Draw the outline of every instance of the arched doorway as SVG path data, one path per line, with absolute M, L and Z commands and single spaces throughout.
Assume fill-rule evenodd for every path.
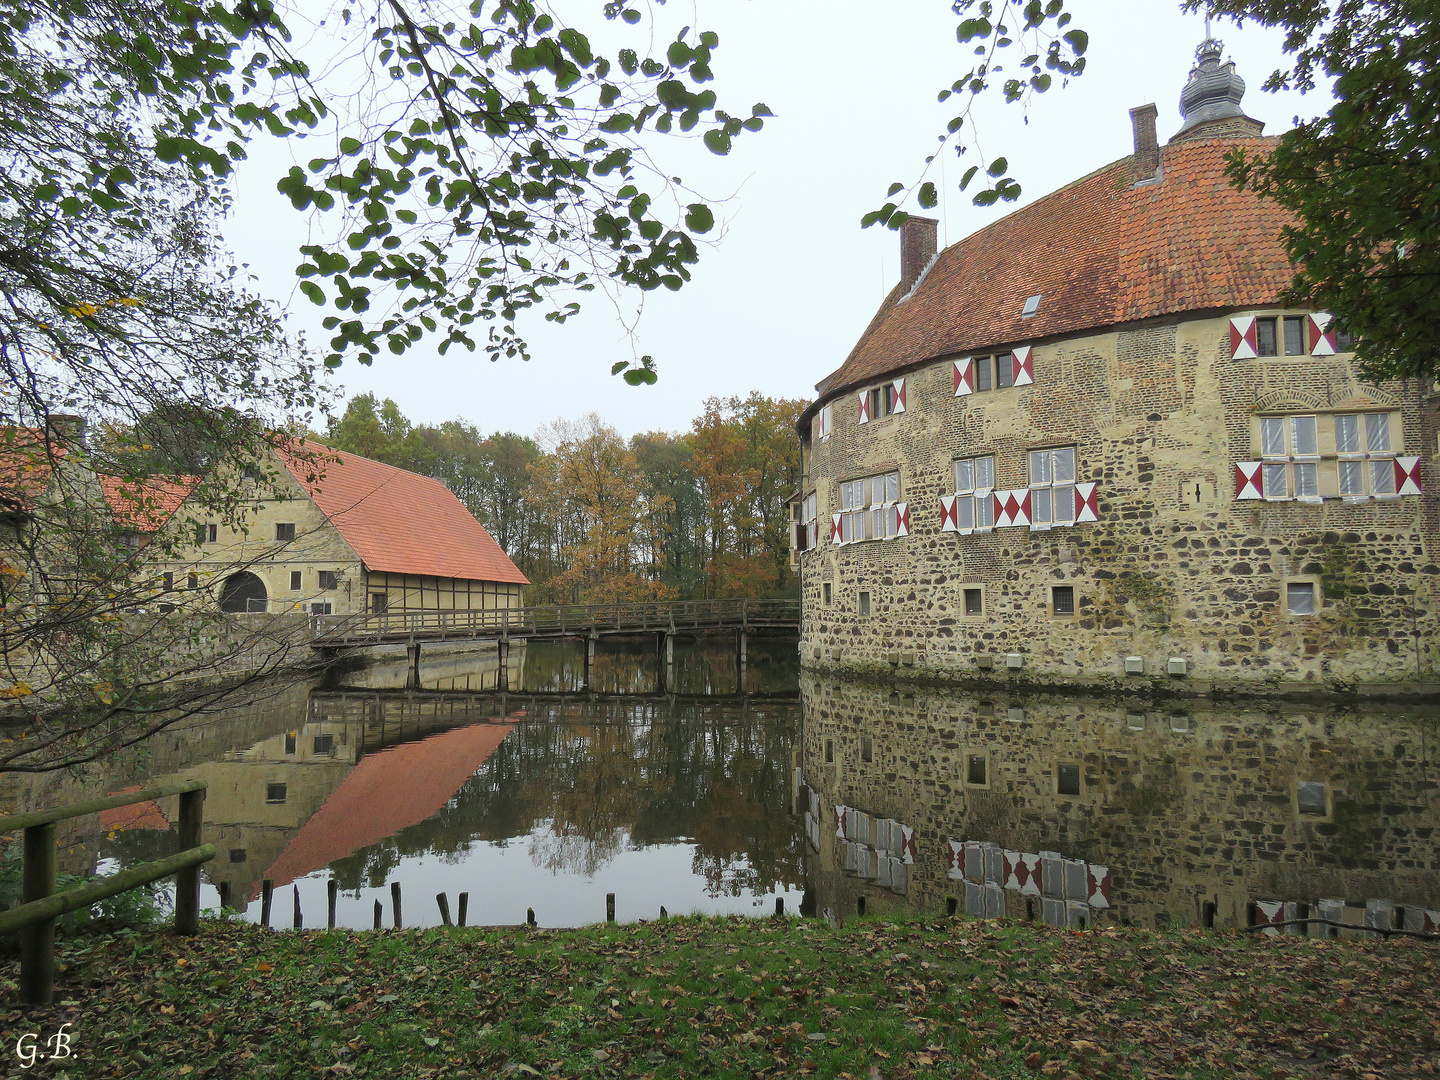
M 242 571 L 233 575 L 225 581 L 220 598 L 220 607 L 222 611 L 231 613 L 262 612 L 267 611 L 267 592 L 263 581 L 254 574 Z

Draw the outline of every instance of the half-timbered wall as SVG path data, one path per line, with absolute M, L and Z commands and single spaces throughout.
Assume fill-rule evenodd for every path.
M 521 603 L 521 585 L 515 584 L 398 574 L 370 572 L 367 576 L 367 596 L 371 610 L 375 609 L 374 596 L 384 593 L 386 611 L 420 610 L 487 610 L 519 607 Z
M 982 355 L 949 357 L 830 396 L 805 448 L 806 493 L 815 492 L 820 535 L 801 560 L 805 664 L 945 677 L 1143 686 L 1153 680 L 1201 691 L 1230 684 L 1332 686 L 1432 679 L 1435 666 L 1437 595 L 1436 414 L 1434 399 L 1412 380 L 1365 385 L 1319 315 L 1258 310 L 1237 316 L 1156 320 L 1117 331 L 1016 345 Z M 899 473 L 898 488 L 876 516 L 896 524 L 858 538 L 842 500 L 857 478 Z M 1281 336 L 1276 355 L 1257 354 L 1257 323 Z M 993 458 L 993 466 L 957 470 L 955 461 Z M 1286 355 L 1287 314 L 1300 330 Z M 982 475 L 994 487 L 956 489 Z

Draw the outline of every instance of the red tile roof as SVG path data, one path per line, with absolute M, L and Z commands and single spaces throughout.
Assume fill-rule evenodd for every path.
M 276 448 L 280 459 L 371 571 L 520 584 L 530 583 L 493 538 L 446 486 L 438 480 L 307 441 L 298 441 Z
M 263 875 L 279 887 L 425 820 L 444 807 L 464 782 L 483 764 L 515 726 L 509 723 L 481 722 L 367 755 L 330 795 Z M 258 879 L 250 889 L 252 901 L 261 889 Z
M 821 396 L 948 355 L 977 352 L 1179 312 L 1273 305 L 1294 275 L 1279 235 L 1291 218 L 1278 205 L 1232 187 L 1224 175 L 1224 156 L 1232 150 L 1269 151 L 1274 138 L 1223 138 L 1179 143 L 1164 147 L 1160 182 L 1132 187 L 1132 158 L 1126 157 L 1014 212 L 946 249 L 910 297 L 901 303 L 898 287 L 886 300 L 843 365 L 816 386 Z M 1024 300 L 1037 293 L 1043 296 L 1036 316 L 1021 318 Z
M 0 426 L 0 511 L 28 511 L 33 509 L 35 499 L 45 491 L 57 465 L 67 452 L 67 446 L 55 437 L 47 439 L 44 429 L 26 427 Z
M 103 495 L 117 523 L 144 533 L 152 533 L 158 530 L 189 496 L 200 482 L 200 477 L 186 476 L 169 478 L 127 479 L 103 474 L 98 476 Z

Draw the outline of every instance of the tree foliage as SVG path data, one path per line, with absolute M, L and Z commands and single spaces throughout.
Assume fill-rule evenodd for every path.
M 1320 74 L 1334 78 L 1335 104 L 1328 113 L 1284 132 L 1269 156 L 1232 153 L 1228 171 L 1235 183 L 1276 201 L 1296 215 L 1283 237 L 1297 274 L 1282 302 L 1335 312 L 1337 329 L 1353 332 L 1361 368 L 1373 379 L 1433 374 L 1440 363 L 1440 170 L 1440 20 L 1433 5 L 1407 0 L 1359 0 L 1237 3 L 1231 0 L 1213 5 L 1221 13 L 1286 28 L 1293 67 L 1273 73 L 1266 86 L 1313 89 Z

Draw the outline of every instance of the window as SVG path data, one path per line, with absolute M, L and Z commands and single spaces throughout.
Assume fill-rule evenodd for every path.
M 1071 524 L 1075 516 L 1075 447 L 1064 447 L 1033 451 L 1029 455 L 1031 508 L 1031 527 L 1046 527 L 1053 524 Z
M 1277 342 L 1277 319 L 1273 318 L 1260 318 L 1256 320 L 1256 351 L 1258 356 L 1274 356 L 1278 355 Z
M 825 763 L 833 763 L 834 759 L 834 744 L 832 739 L 826 739 L 824 743 L 824 759 Z
M 1264 491 L 1267 498 L 1319 498 L 1317 417 L 1302 416 L 1266 417 L 1261 419 L 1261 440 L 1264 462 Z
M 1051 613 L 1056 616 L 1073 616 L 1075 612 L 1075 601 L 1074 586 L 1063 585 L 1051 586 Z
M 874 758 L 873 749 L 873 739 L 869 736 L 862 736 L 860 740 L 860 754 L 862 762 L 872 763 Z
M 1057 765 L 1056 775 L 1057 787 L 1057 793 L 1061 795 L 1077 796 L 1081 794 L 1080 768 L 1078 764 L 1062 764 Z
M 266 802 L 269 804 L 282 804 L 286 802 L 287 798 L 287 785 L 284 783 L 268 783 L 266 790 Z
M 339 575 L 337 571 L 321 570 L 318 573 L 318 581 L 320 590 L 332 590 L 337 588 Z
M 987 757 L 982 754 L 969 754 L 967 758 L 966 783 L 973 786 L 985 786 L 987 782 Z
M 983 615 L 983 590 L 979 588 L 964 588 L 963 593 L 964 604 L 963 609 L 965 616 L 978 616 Z
M 1307 347 L 1306 336 L 1306 318 L 1302 316 L 1286 316 L 1283 320 L 1283 335 L 1285 355 L 1307 355 L 1309 351 Z
M 173 572 L 165 572 L 162 577 L 162 588 L 167 591 L 173 590 L 174 586 L 174 576 Z
M 290 591 L 300 591 L 302 588 L 302 583 L 303 579 L 301 571 L 290 571 Z
M 1386 413 L 1340 414 L 1334 417 L 1339 490 L 1340 496 L 1395 495 L 1394 449 L 1391 434 L 1390 414 Z
M 1303 815 L 1325 817 L 1328 813 L 1327 789 L 1325 784 L 1320 782 L 1300 781 L 1297 785 L 1297 808 L 1299 813 Z
M 324 754 L 329 754 L 333 752 L 334 738 L 332 734 L 316 735 L 313 740 L 313 753 L 317 755 Z
M 899 515 L 894 508 L 900 497 L 899 472 L 888 473 L 840 483 L 840 543 L 849 543 L 863 540 L 892 538 L 898 535 Z
M 826 405 L 820 409 L 811 421 L 811 435 L 812 443 L 828 439 L 831 431 L 832 413 L 832 405 Z
M 332 614 L 332 604 L 329 602 L 318 602 L 310 604 L 310 615 L 328 615 Z
M 832 583 L 825 581 L 822 585 L 822 601 L 825 606 L 830 606 L 832 602 Z
M 369 609 L 371 614 L 385 614 L 388 610 L 388 594 L 383 592 L 370 593 L 369 600 Z
M 194 572 L 187 573 L 187 588 L 191 590 L 195 590 L 199 588 L 199 579 L 198 574 Z
M 295 538 L 295 523 L 277 523 L 275 537 L 277 542 L 292 542 Z
M 247 849 L 229 849 L 229 861 L 233 864 L 241 864 L 247 862 Z
M 813 549 L 817 545 L 818 539 L 817 519 L 818 513 L 817 492 L 812 492 L 803 499 L 799 507 L 799 527 L 797 531 L 797 550 L 802 552 Z
M 1336 330 L 1333 334 L 1337 352 L 1350 352 L 1354 350 L 1354 337 L 1352 332 Z
M 867 591 L 861 591 L 858 596 L 858 601 L 859 615 L 868 617 L 871 613 L 871 593 Z
M 977 529 L 991 529 L 994 525 L 994 502 L 990 494 L 994 486 L 995 459 L 993 455 L 955 460 L 954 467 L 956 502 L 955 511 L 957 526 L 960 531 L 967 532 Z
M 1042 297 L 1040 293 L 1027 298 L 1021 312 L 1022 317 L 1029 317 L 1033 316 L 1037 313 Z
M 887 383 L 882 386 L 869 389 L 867 393 L 868 415 L 872 419 L 890 415 L 898 411 L 904 411 L 903 407 L 897 409 L 898 394 L 895 384 Z
M 295 732 L 290 732 L 285 735 L 285 755 L 296 754 L 296 746 L 297 736 Z
M 1308 581 L 1304 582 L 1286 582 L 1286 604 L 1287 614 L 1294 616 L 1307 616 L 1316 614 L 1316 583 Z

